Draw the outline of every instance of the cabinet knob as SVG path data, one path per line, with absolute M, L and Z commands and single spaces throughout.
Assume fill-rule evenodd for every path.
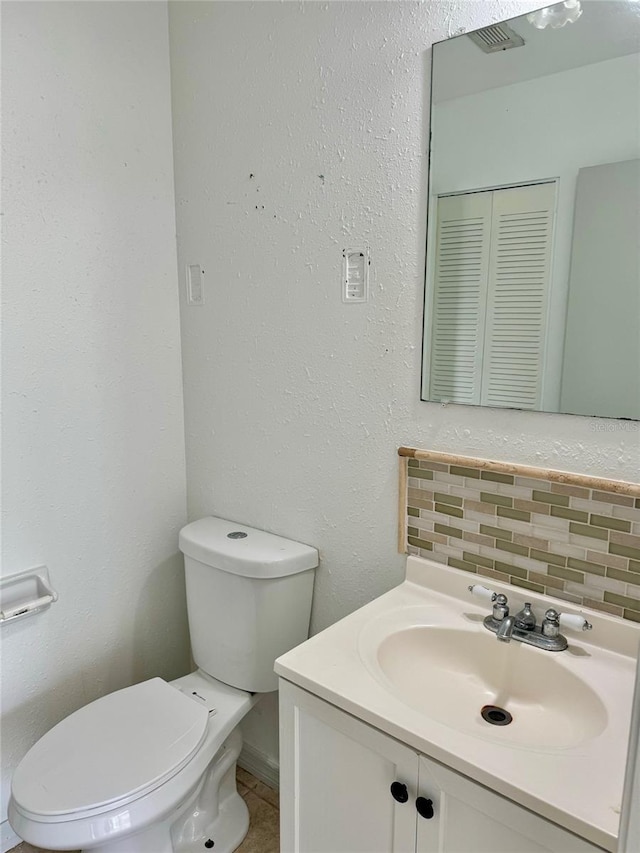
M 430 819 L 434 817 L 433 801 L 431 799 L 427 799 L 423 797 L 418 797 L 416 800 L 416 808 L 420 816 L 425 819 Z
M 390 787 L 390 791 L 393 797 L 397 802 L 401 803 L 405 803 L 408 801 L 409 797 L 406 785 L 395 780 Z

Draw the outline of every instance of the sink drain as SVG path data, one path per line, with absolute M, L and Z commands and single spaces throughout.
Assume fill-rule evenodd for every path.
M 492 725 L 499 726 L 505 726 L 510 724 L 513 719 L 512 715 L 507 711 L 499 706 L 491 705 L 485 705 L 481 710 L 481 715 L 483 719 Z

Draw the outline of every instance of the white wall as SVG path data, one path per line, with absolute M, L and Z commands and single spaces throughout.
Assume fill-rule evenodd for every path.
M 189 666 L 182 565 L 177 556 L 177 532 L 186 517 L 183 429 L 176 272 L 167 19 L 165 3 L 120 3 L 2 2 L 2 36 L 4 224 L 3 291 L 3 574 L 10 574 L 46 562 L 61 598 L 45 613 L 2 628 L 2 815 L 5 819 L 11 771 L 28 747 L 63 716 L 102 694 L 156 674 L 170 678 L 186 672 Z
M 438 103 L 434 109 L 431 195 L 500 186 L 541 179 L 559 178 L 543 406 L 547 411 L 557 411 L 559 404 L 576 183 L 579 168 L 636 158 L 640 149 L 640 125 L 637 106 L 640 98 L 639 54 L 613 59 L 524 82 Z
M 401 581 L 405 559 L 396 552 L 397 496 L 397 446 L 403 444 L 635 480 L 640 472 L 640 441 L 628 424 L 567 416 L 420 403 L 419 398 L 428 131 L 428 48 L 433 41 L 529 10 L 536 2 L 341 3 L 172 3 L 170 17 L 179 267 L 200 262 L 205 270 L 206 305 L 186 306 L 181 271 L 181 302 L 190 519 L 211 512 L 319 546 L 322 561 L 317 575 L 312 626 L 315 632 Z M 370 244 L 374 279 L 368 305 L 344 305 L 340 298 L 341 249 Z M 247 742 L 274 758 L 278 752 L 273 699 L 255 709 L 244 729 Z
M 580 171 L 577 183 L 561 398 L 563 411 L 640 419 L 640 254 L 638 243 L 640 232 L 640 157 L 633 160 L 590 167 Z M 640 107 L 640 75 L 638 75 L 639 95 L 637 102 Z

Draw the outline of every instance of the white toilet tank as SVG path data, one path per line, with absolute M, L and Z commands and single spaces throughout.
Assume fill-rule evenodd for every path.
M 312 547 L 220 518 L 208 517 L 189 524 L 180 531 L 179 546 L 184 555 L 188 616 L 193 658 L 198 667 L 211 676 L 231 686 L 251 692 L 269 692 L 277 689 L 277 678 L 273 670 L 275 658 L 307 639 L 308 635 L 315 568 L 318 564 L 318 551 Z

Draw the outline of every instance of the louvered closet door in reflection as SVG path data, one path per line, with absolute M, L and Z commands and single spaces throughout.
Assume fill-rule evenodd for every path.
M 487 303 L 487 313 L 481 401 L 482 405 L 528 409 L 539 409 L 541 404 L 555 198 L 555 182 L 493 191 L 493 196 Z
M 449 400 L 460 403 L 479 404 L 481 400 L 481 384 L 487 281 L 489 258 L 489 237 L 492 200 L 490 191 L 438 198 L 436 253 L 433 304 L 429 400 Z

